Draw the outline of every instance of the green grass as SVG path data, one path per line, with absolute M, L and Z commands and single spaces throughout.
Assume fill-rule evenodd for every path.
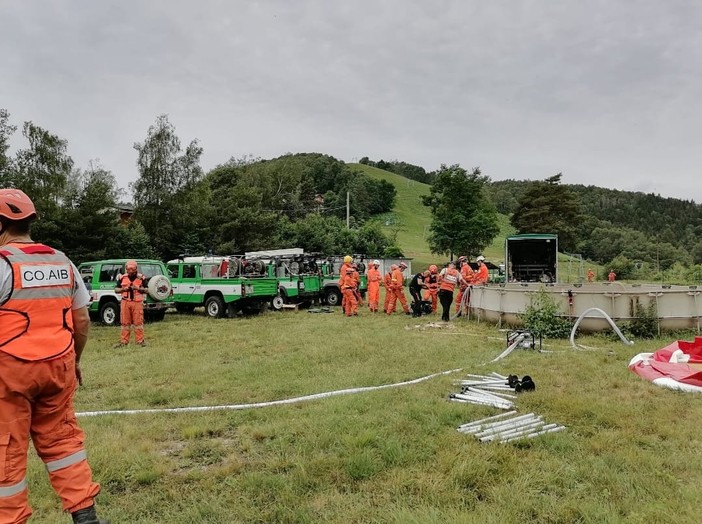
M 505 348 L 504 334 L 484 323 L 461 321 L 441 330 L 402 315 L 372 315 L 363 309 L 359 317 L 301 312 L 267 313 L 254 318 L 211 320 L 201 315 L 167 315 L 165 322 L 147 325 L 148 348 L 111 349 L 119 334 L 116 328 L 94 327 L 83 365 L 85 384 L 76 395 L 77 411 L 228 405 L 277 400 L 338 389 L 394 383 L 461 367 L 463 371 L 408 386 L 258 409 L 81 417 L 94 476 L 103 485 L 98 508 L 115 522 L 185 523 L 282 522 L 385 523 L 658 522 L 697 522 L 702 471 L 699 430 L 702 407 L 693 395 L 670 392 L 645 382 L 626 369 L 631 355 L 664 346 L 670 339 L 645 342 L 633 348 L 603 337 L 582 339 L 594 351 L 573 351 L 561 340 L 549 344 L 550 354 L 519 350 L 497 364 L 485 364 Z M 534 412 L 568 427 L 565 432 L 515 444 L 482 444 L 456 431 L 457 425 L 497 413 L 497 409 L 447 402 L 447 395 L 458 390 L 451 382 L 467 374 L 492 372 L 533 376 L 538 391 L 520 396 L 516 408 L 522 413 Z M 29 476 L 35 523 L 65 523 L 41 462 L 32 455 Z

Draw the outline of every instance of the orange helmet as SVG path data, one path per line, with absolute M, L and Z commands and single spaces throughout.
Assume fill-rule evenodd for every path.
M 33 216 L 37 216 L 36 210 L 34 205 L 30 198 L 22 191 L 18 189 L 9 189 L 0 189 L 0 215 L 11 220 L 22 220 Z
M 439 268 L 435 265 L 433 264 L 429 266 L 429 269 L 430 273 L 437 273 L 438 269 Z

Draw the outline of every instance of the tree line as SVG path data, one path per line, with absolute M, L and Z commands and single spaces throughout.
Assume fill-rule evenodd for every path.
M 365 253 L 369 256 L 397 255 L 400 250 L 372 217 L 392 210 L 396 194 L 395 187 L 388 182 L 372 179 L 341 161 L 324 154 L 289 154 L 273 159 L 246 158 L 230 160 L 205 173 L 200 164 L 203 149 L 196 139 L 184 146 L 166 115 L 159 116 L 147 132 L 144 140 L 134 144 L 138 179 L 131 185 L 133 216 L 126 222 L 118 220 L 118 211 L 129 198 L 110 170 L 94 161 L 84 168 L 76 167 L 68 152 L 68 142 L 31 122 L 25 122 L 21 132 L 27 145 L 10 155 L 10 140 L 17 130 L 6 109 L 0 109 L 0 187 L 15 187 L 23 190 L 34 200 L 40 218 L 33 227 L 33 238 L 62 250 L 77 262 L 97 259 L 135 257 L 170 259 L 182 254 L 235 254 L 253 250 L 294 247 L 325 254 Z M 350 229 L 345 226 L 347 192 L 350 196 Z

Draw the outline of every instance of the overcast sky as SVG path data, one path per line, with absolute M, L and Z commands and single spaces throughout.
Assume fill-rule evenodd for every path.
M 702 201 L 702 3 L 698 0 L 585 1 L 557 0 L 387 0 L 156 1 L 0 0 L 0 106 L 7 109 L 15 126 L 30 120 L 67 140 L 77 167 L 85 167 L 92 158 L 114 173 L 123 188 L 136 179 L 134 142 L 142 141 L 159 113 L 167 113 L 184 146 L 196 137 L 204 148 L 203 167 L 207 170 L 235 156 L 275 157 L 288 152 L 322 152 L 351 163 L 366 155 L 375 160 L 402 160 L 433 170 L 443 163 L 480 168 L 493 179 L 541 179 L 563 171 L 563 183 L 580 183 Z M 24 146 L 18 131 L 15 146 Z

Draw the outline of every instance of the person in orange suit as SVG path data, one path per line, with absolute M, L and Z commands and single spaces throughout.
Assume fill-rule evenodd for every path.
M 138 273 L 138 266 L 136 260 L 128 260 L 125 265 L 126 274 L 122 275 L 115 288 L 115 292 L 121 294 L 120 311 L 121 330 L 120 335 L 120 340 L 114 347 L 126 347 L 129 343 L 132 325 L 134 326 L 135 338 L 136 344 L 143 347 L 146 346 L 144 335 L 144 315 L 143 308 L 144 296 L 146 292 L 146 279 L 143 274 Z
M 429 276 L 426 280 L 427 288 L 424 293 L 424 300 L 431 300 L 432 308 L 432 313 L 436 313 L 437 309 L 438 301 L 437 296 L 439 287 L 438 268 L 436 265 L 433 264 L 429 266 Z
M 346 274 L 346 270 L 350 267 L 352 267 L 353 259 L 350 255 L 346 255 L 343 260 L 343 264 L 341 266 L 339 270 L 339 280 L 338 282 L 340 291 L 342 288 L 342 282 Z M 343 312 L 344 310 L 344 296 L 342 291 L 342 297 L 341 306 Z
M 587 274 L 587 281 L 591 284 L 594 280 L 595 275 L 594 271 L 590 268 L 589 267 Z
M 31 199 L 19 189 L 0 189 L 0 522 L 7 524 L 26 524 L 32 513 L 29 504 L 27 482 L 27 455 L 30 438 L 38 455 L 46 466 L 51 484 L 61 500 L 63 509 L 71 514 L 74 524 L 109 524 L 107 520 L 98 519 L 93 501 L 100 491 L 100 486 L 93 481 L 84 446 L 85 435 L 78 425 L 73 405 L 73 397 L 77 387 L 83 380 L 80 362 L 88 337 L 90 322 L 87 308 L 90 297 L 74 264 L 62 253 L 48 246 L 34 242 L 30 236 L 30 227 L 37 214 Z
M 351 267 L 347 267 L 345 275 L 341 277 L 341 281 L 340 285 L 344 299 L 344 312 L 347 317 L 358 315 L 357 310 L 358 303 L 356 297 L 356 290 L 357 282 L 356 277 L 354 274 L 355 270 Z
M 469 263 L 468 257 L 462 256 L 458 258 L 459 266 L 459 271 L 464 280 L 459 285 L 459 290 L 456 299 L 456 303 L 455 308 L 456 312 L 460 317 L 464 294 L 469 288 L 469 284 L 472 283 L 475 276 L 473 271 Z
M 395 308 L 395 301 L 394 294 L 392 291 L 392 274 L 399 267 L 395 264 L 392 264 L 389 271 L 384 275 L 383 279 L 383 283 L 385 290 L 384 313 L 388 313 L 390 307 L 390 303 L 393 302 L 393 312 Z
M 484 262 L 485 258 L 481 255 L 476 258 L 476 261 L 478 265 L 478 268 L 472 281 L 473 285 L 482 285 L 486 284 L 489 278 L 489 274 L 488 269 Z
M 608 276 L 608 280 L 610 283 L 615 281 L 616 277 L 616 273 L 612 270 L 610 270 L 610 272 Z
M 392 273 L 391 278 L 391 291 L 393 295 L 387 313 L 391 314 L 395 312 L 396 302 L 398 299 L 403 310 L 406 315 L 411 315 L 404 292 L 404 278 L 403 271 L 407 268 L 407 264 L 403 261 L 399 265 Z
M 367 278 L 368 305 L 371 312 L 378 313 L 379 299 L 380 283 L 382 279 L 381 275 L 379 271 L 380 261 L 375 259 L 369 266 L 366 274 Z
M 355 298 L 356 296 L 357 306 L 363 306 L 363 298 L 360 291 L 360 274 L 358 270 L 358 267 L 356 263 L 352 263 L 351 266 L 353 270 L 353 274 L 356 284 L 354 292 Z

